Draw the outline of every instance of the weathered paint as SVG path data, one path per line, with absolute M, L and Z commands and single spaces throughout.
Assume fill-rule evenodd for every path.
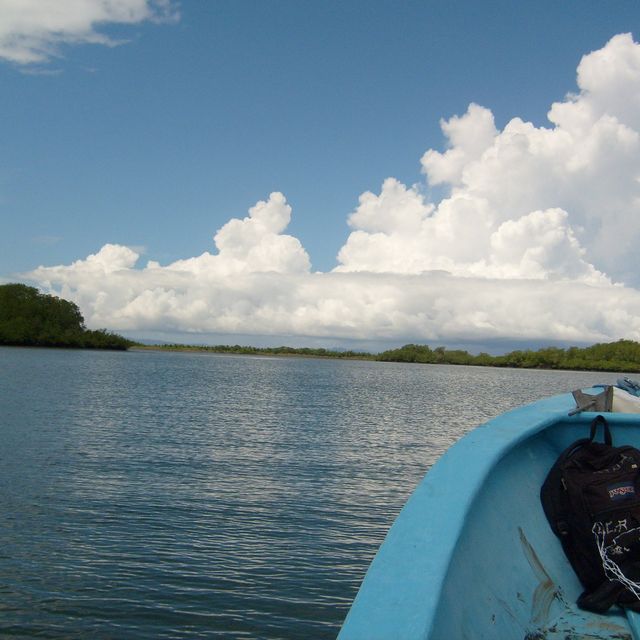
M 533 594 L 532 605 L 531 621 L 534 626 L 540 626 L 545 624 L 549 620 L 551 604 L 556 597 L 564 602 L 560 588 L 555 583 L 542 564 L 535 551 L 526 538 L 523 530 L 519 528 L 520 540 L 524 555 L 539 582 Z
M 540 485 L 561 450 L 584 435 L 595 414 L 566 415 L 575 404 L 569 393 L 509 412 L 472 431 L 449 450 L 425 477 L 404 507 L 372 563 L 339 635 L 340 640 L 406 639 L 411 640 L 588 639 L 639 639 L 637 617 L 615 609 L 603 617 L 579 610 L 574 603 L 582 590 L 543 514 L 539 499 Z M 607 414 L 616 443 L 640 446 L 640 414 Z

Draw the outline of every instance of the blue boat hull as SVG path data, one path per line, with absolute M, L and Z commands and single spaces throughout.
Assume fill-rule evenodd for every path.
M 539 500 L 540 487 L 561 450 L 588 432 L 588 426 L 595 415 L 588 412 L 568 418 L 568 413 L 575 405 L 570 393 L 536 403 L 505 414 L 475 429 L 452 447 L 427 474 L 401 512 L 372 563 L 338 637 L 342 640 L 371 640 L 382 639 L 431 640 L 524 639 L 528 640 L 639 639 L 637 616 L 615 608 L 605 616 L 579 610 L 574 604 L 582 589 L 547 522 Z M 630 444 L 640 448 L 640 414 L 607 414 L 615 444 Z

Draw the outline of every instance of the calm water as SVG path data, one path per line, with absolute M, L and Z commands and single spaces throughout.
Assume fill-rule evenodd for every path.
M 398 511 L 430 465 L 445 448 L 474 425 L 524 402 L 594 383 L 615 381 L 615 375 L 250 357 L 171 353 L 122 353 L 0 348 L 0 636 L 30 638 L 335 638 L 368 565 Z

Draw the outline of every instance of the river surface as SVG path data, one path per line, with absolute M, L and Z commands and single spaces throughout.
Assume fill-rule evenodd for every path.
M 277 639 L 335 638 L 371 559 L 403 504 L 433 462 L 453 442 L 477 424 L 515 406 L 578 387 L 615 382 L 617 375 L 288 358 L 249 357 L 191 353 L 117 352 L 0 348 L 0 637 L 79 639 L 244 638 Z

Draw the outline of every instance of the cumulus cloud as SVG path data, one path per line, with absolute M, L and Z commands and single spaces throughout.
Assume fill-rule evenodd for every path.
M 536 210 L 512 220 L 501 221 L 495 214 L 489 202 L 461 193 L 443 200 L 436 209 L 427 203 L 417 187 L 408 188 L 392 178 L 384 182 L 380 196 L 368 192 L 360 197 L 360 205 L 348 220 L 355 229 L 338 255 L 340 265 L 335 270 L 343 272 L 364 271 L 415 274 L 431 270 L 443 270 L 461 277 L 475 276 L 530 279 L 556 279 L 569 278 L 589 283 L 609 282 L 607 278 L 584 259 L 585 250 L 581 247 L 568 221 L 568 214 L 560 209 Z M 400 221 L 395 224 L 389 224 L 395 217 Z
M 491 111 L 472 103 L 465 114 L 440 123 L 449 147 L 444 153 L 430 148 L 422 157 L 422 167 L 429 184 L 446 187 L 447 195 L 435 207 L 426 202 L 419 187 L 408 188 L 387 179 L 379 195 L 365 194 L 349 221 L 354 230 L 339 255 L 340 271 L 374 270 L 413 273 L 435 268 L 444 268 L 457 275 L 548 279 L 569 278 L 586 282 L 606 282 L 607 277 L 636 284 L 635 256 L 640 237 L 640 48 L 628 34 L 615 36 L 603 49 L 584 56 L 578 68 L 578 92 L 551 106 L 548 116 L 552 127 L 537 127 L 516 117 L 497 132 Z M 396 218 L 413 221 L 411 229 L 389 223 Z
M 206 251 L 201 256 L 175 262 L 167 267 L 172 270 L 193 273 L 206 278 L 219 278 L 246 273 L 264 272 L 287 273 L 307 272 L 310 268 L 310 259 L 298 239 L 282 233 L 290 223 L 291 209 L 282 193 L 273 192 L 267 201 L 261 201 L 249 210 L 249 216 L 242 219 L 232 219 L 219 230 L 213 238 L 218 251 L 215 256 Z M 159 268 L 159 265 L 151 263 L 154 268 Z
M 430 181 L 433 185 L 448 183 L 456 185 L 461 182 L 464 169 L 469 163 L 479 159 L 488 148 L 493 144 L 498 133 L 495 127 L 494 118 L 490 110 L 473 103 L 468 108 L 467 112 L 463 117 L 454 116 L 449 120 L 441 120 L 440 124 L 443 132 L 449 141 L 450 147 L 445 153 L 439 153 L 434 150 L 427 150 L 422 159 L 422 164 L 429 176 Z
M 59 290 L 62 295 L 79 302 L 89 325 L 126 329 L 146 328 L 154 330 L 168 329 L 201 332 L 216 330 L 234 332 L 242 330 L 259 319 L 265 324 L 289 304 L 285 302 L 290 293 L 289 283 L 310 274 L 310 259 L 298 239 L 283 233 L 290 222 L 291 209 L 282 193 L 275 192 L 265 201 L 258 202 L 244 219 L 231 219 L 213 237 L 218 253 L 205 252 L 197 257 L 176 261 L 166 266 L 150 260 L 143 269 L 135 268 L 141 255 L 130 247 L 111 244 L 104 245 L 98 252 L 71 264 L 52 267 L 40 267 L 26 275 L 51 290 Z
M 557 281 L 474 278 L 458 278 L 439 271 L 414 275 L 362 273 L 327 273 L 258 271 L 238 273 L 229 279 L 202 272 L 149 263 L 145 268 L 135 268 L 137 253 L 108 244 L 97 254 L 68 266 L 41 268 L 29 275 L 42 285 L 78 302 L 90 326 L 106 326 L 116 330 L 296 336 L 344 339 L 445 341 L 450 340 L 485 340 L 515 337 L 522 339 L 555 339 L 573 341 L 601 341 L 622 335 L 640 341 L 640 292 L 630 288 Z
M 250 209 L 247 218 L 231 220 L 214 235 L 216 251 L 163 266 L 153 261 L 139 268 L 139 254 L 126 246 L 106 245 L 94 255 L 66 266 L 41 267 L 26 275 L 46 287 L 78 302 L 90 325 L 123 330 L 156 330 L 358 339 L 443 341 L 512 338 L 541 340 L 590 341 L 640 337 L 640 279 L 635 270 L 640 228 L 640 47 L 629 35 L 616 36 L 600 50 L 584 56 L 577 70 L 578 90 L 550 107 L 548 127 L 537 127 L 516 117 L 499 130 L 489 109 L 472 103 L 464 113 L 441 122 L 447 149 L 426 151 L 421 162 L 427 183 L 442 188 L 444 196 L 431 202 L 423 185 L 405 185 L 392 177 L 384 181 L 379 193 L 364 192 L 348 220 L 352 230 L 339 253 L 336 268 L 330 273 L 312 273 L 309 257 L 299 241 L 285 232 L 292 212 L 283 195 L 277 192 Z
M 151 20 L 175 20 L 178 15 L 172 0 L 0 0 L 0 58 L 23 66 L 47 62 L 51 57 L 58 55 L 61 44 L 99 44 L 112 46 L 118 43 L 96 29 L 107 24 L 133 24 Z

